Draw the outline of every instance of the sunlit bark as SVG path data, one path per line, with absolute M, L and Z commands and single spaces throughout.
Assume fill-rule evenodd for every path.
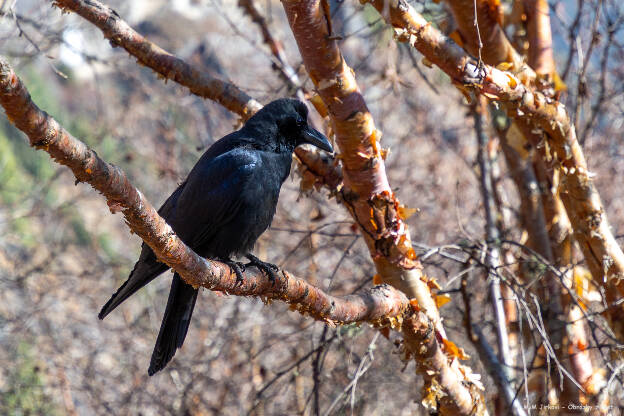
M 439 66 L 461 88 L 474 89 L 500 104 L 511 118 L 529 121 L 533 127 L 543 130 L 546 140 L 532 145 L 547 146 L 545 154 L 546 162 L 561 170 L 561 197 L 572 224 L 574 235 L 580 246 L 588 266 L 597 284 L 606 288 L 608 302 L 613 302 L 624 293 L 624 256 L 612 233 L 598 193 L 592 179 L 592 173 L 588 171 L 584 156 L 576 137 L 576 132 L 564 105 L 524 85 L 519 78 L 512 74 L 487 65 L 480 69 L 472 57 L 463 52 L 456 44 L 433 27 L 407 3 L 402 0 L 387 3 L 383 0 L 370 0 L 371 4 L 396 28 L 398 40 L 407 42 L 419 50 L 431 62 Z M 609 312 L 615 321 L 621 321 L 622 307 L 613 307 Z M 622 333 L 624 328 L 616 327 L 617 333 Z
M 328 110 L 343 166 L 344 187 L 341 192 L 342 198 L 361 230 L 379 274 L 383 280 L 404 291 L 408 296 L 417 300 L 419 307 L 432 322 L 439 337 L 445 337 L 437 309 L 422 272 L 422 267 L 411 246 L 410 235 L 401 215 L 400 205 L 387 180 L 382 148 L 379 142 L 381 134 L 376 128 L 372 117 L 360 92 L 353 72 L 344 59 L 335 40 L 330 39 L 330 18 L 319 1 L 283 1 L 284 8 L 308 73 Z M 474 408 L 485 410 L 482 397 L 466 375 L 471 372 L 466 367 L 463 373 L 450 366 L 449 358 L 443 352 L 441 343 L 431 333 L 424 338 L 413 334 L 428 334 L 420 329 L 411 334 L 412 324 L 403 324 L 407 350 L 417 352 L 418 371 L 425 376 L 434 371 L 433 377 L 425 377 L 426 382 L 424 396 L 441 405 L 446 414 L 471 414 Z

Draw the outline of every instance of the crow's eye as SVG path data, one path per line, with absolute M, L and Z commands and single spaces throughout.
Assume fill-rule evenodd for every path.
M 282 120 L 278 123 L 281 131 L 285 133 L 294 133 L 298 130 L 305 126 L 306 122 L 302 118 L 298 117 L 288 117 Z

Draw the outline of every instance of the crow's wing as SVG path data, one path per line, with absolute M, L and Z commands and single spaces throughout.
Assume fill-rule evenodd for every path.
M 187 180 L 187 184 L 176 205 L 175 210 L 171 215 L 171 225 L 191 247 L 197 247 L 214 234 L 214 230 L 227 224 L 239 211 L 241 193 L 256 168 L 260 167 L 260 157 L 255 153 L 238 148 L 219 157 L 207 166 L 194 169 Z M 184 282 L 176 272 L 173 278 L 166 308 L 148 370 L 150 376 L 163 369 L 182 346 L 187 333 L 199 290 Z M 195 225 L 187 229 L 187 224 Z
M 217 157 L 207 164 L 198 164 L 189 175 L 186 185 L 179 197 L 176 205 L 169 218 L 168 222 L 184 242 L 196 250 L 212 240 L 213 236 L 240 214 L 243 196 L 249 189 L 249 183 L 262 168 L 262 159 L 259 152 L 248 148 L 236 148 Z M 213 252 L 206 255 L 215 255 Z
M 217 227 L 230 221 L 238 212 L 240 205 L 239 197 L 243 190 L 245 183 L 261 163 L 260 156 L 251 150 L 237 148 L 211 159 L 202 158 L 193 169 L 185 182 L 172 194 L 159 211 L 182 240 L 193 248 L 197 247 L 196 241 L 205 241 L 210 239 Z M 98 316 L 101 320 L 126 299 L 163 272 L 169 267 L 157 261 L 156 257 L 150 248 L 144 244 L 141 255 L 128 279 L 104 306 Z

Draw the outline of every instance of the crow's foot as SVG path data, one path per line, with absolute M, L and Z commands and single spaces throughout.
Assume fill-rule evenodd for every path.
M 276 281 L 277 277 L 275 273 L 280 269 L 276 265 L 271 263 L 265 262 L 261 260 L 252 254 L 249 253 L 244 256 L 251 261 L 244 266 L 254 266 L 260 270 L 265 272 L 273 284 Z
M 227 265 L 235 272 L 236 276 L 236 284 L 238 285 L 242 284 L 244 280 L 243 273 L 245 270 L 246 265 L 241 262 L 237 262 L 232 260 L 228 258 L 222 258 L 224 259 L 220 259 L 223 263 Z

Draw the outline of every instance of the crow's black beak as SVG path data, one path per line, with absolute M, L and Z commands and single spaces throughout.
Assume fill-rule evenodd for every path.
M 311 144 L 317 147 L 330 153 L 333 153 L 333 149 L 327 137 L 318 131 L 310 127 L 306 126 L 302 132 L 303 142 Z

